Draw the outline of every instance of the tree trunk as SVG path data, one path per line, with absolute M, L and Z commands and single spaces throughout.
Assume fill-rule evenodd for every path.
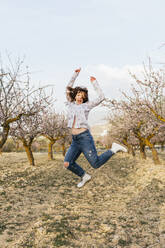
M 50 140 L 50 141 L 48 145 L 48 158 L 49 160 L 53 160 L 54 159 L 53 156 L 53 146 L 55 142 L 54 140 Z
M 66 149 L 65 144 L 62 144 L 62 153 L 64 157 L 66 153 Z
M 147 142 L 146 140 L 147 144 L 151 150 L 152 152 L 152 157 L 155 165 L 156 164 L 161 164 L 161 163 L 158 156 L 157 150 L 155 149 L 153 144 L 149 142 L 151 141 L 147 140 Z
M 123 140 L 123 144 L 127 146 L 128 150 L 128 153 L 132 155 L 134 157 L 135 156 L 135 152 L 132 145 L 128 143 L 126 138 L 124 139 Z
M 134 158 L 135 156 L 135 152 L 132 145 L 128 145 L 128 153 L 132 155 Z
M 10 127 L 9 126 L 8 124 L 3 126 L 3 131 L 1 136 L 3 137 L 0 139 L 0 148 L 2 154 L 2 149 L 7 140 L 9 132 Z
M 161 163 L 158 156 L 157 150 L 153 147 L 151 150 L 152 152 L 152 157 L 155 165 L 156 164 L 161 164 Z
M 20 144 L 19 146 L 19 141 L 15 141 L 16 150 L 18 153 L 19 148 Z
M 145 143 L 144 145 L 141 141 L 140 143 L 140 155 L 142 159 L 146 159 L 145 145 Z
M 164 151 L 164 142 L 161 142 L 161 151 Z
M 23 145 L 25 149 L 28 159 L 28 160 L 30 164 L 30 165 L 35 166 L 33 154 L 31 149 L 31 145 L 32 144 L 28 145 L 24 143 L 23 144 Z

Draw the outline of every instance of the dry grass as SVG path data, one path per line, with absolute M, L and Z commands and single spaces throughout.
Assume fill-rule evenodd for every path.
M 122 247 L 137 248 L 165 248 L 165 154 L 160 154 L 162 165 L 154 165 L 150 157 L 145 161 L 122 154 L 118 154 L 112 157 L 104 166 L 97 170 L 92 169 L 85 160 L 83 156 L 79 157 L 79 162 L 88 172 L 92 174 L 92 180 L 84 187 L 79 190 L 76 186 L 79 179 L 69 171 L 63 168 L 63 158 L 60 154 L 56 155 L 55 161 L 47 161 L 47 154 L 35 153 L 36 167 L 29 167 L 25 153 L 4 153 L 0 158 L 0 247 L 6 248 L 29 247 L 40 248 L 66 247 L 99 248 L 118 248 Z

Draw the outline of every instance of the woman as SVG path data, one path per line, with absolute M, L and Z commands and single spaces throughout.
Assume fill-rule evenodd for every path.
M 88 174 L 75 162 L 82 152 L 92 167 L 96 169 L 100 167 L 111 158 L 112 155 L 119 151 L 128 151 L 124 147 L 118 144 L 114 143 L 112 145 L 112 149 L 108 150 L 99 156 L 98 157 L 93 138 L 89 130 L 88 120 L 88 116 L 91 109 L 100 104 L 105 98 L 103 93 L 95 77 L 90 77 L 90 80 L 94 88 L 98 95 L 98 96 L 95 100 L 91 101 L 88 100 L 88 89 L 80 87 L 72 88 L 73 85 L 81 69 L 76 69 L 70 81 L 67 86 L 66 91 L 67 102 L 68 110 L 68 127 L 71 128 L 72 138 L 72 143 L 66 154 L 64 161 L 64 167 L 76 174 L 77 176 L 81 177 L 81 181 L 78 183 L 77 187 L 81 187 L 87 182 L 91 179 L 91 175 Z

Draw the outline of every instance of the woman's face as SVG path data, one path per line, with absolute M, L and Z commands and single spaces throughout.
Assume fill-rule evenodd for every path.
M 76 104 L 82 104 L 85 97 L 85 92 L 81 91 L 77 93 L 75 98 Z

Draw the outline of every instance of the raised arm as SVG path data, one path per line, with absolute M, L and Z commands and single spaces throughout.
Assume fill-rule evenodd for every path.
M 90 77 L 90 81 L 92 84 L 94 89 L 98 95 L 98 96 L 97 98 L 93 100 L 88 102 L 88 107 L 91 109 L 96 106 L 100 104 L 105 98 L 104 94 L 97 81 L 95 77 Z
M 69 82 L 66 87 L 66 95 L 67 101 L 71 101 L 69 94 L 69 90 L 68 87 L 73 87 L 73 85 L 81 70 L 81 68 L 77 69 L 74 71 L 74 73 L 71 78 Z

